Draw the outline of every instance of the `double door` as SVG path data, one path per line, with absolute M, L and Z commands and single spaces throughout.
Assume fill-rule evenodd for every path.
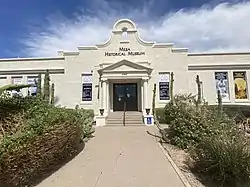
M 124 109 L 127 111 L 138 111 L 138 107 L 137 90 L 137 84 L 135 83 L 114 83 L 113 86 L 113 111 L 123 111 Z

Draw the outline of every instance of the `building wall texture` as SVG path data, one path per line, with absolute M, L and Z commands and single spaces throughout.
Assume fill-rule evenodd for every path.
M 152 108 L 153 86 L 157 84 L 156 95 L 156 107 L 164 107 L 169 100 L 160 100 L 159 82 L 161 74 L 165 74 L 174 73 L 174 94 L 189 93 L 197 94 L 195 75 L 199 75 L 202 82 L 202 95 L 210 105 L 217 103 L 215 72 L 227 72 L 228 91 L 229 97 L 223 101 L 226 104 L 250 104 L 248 89 L 249 85 L 250 53 L 188 53 L 187 48 L 175 48 L 172 43 L 160 44 L 143 41 L 140 37 L 135 25 L 131 20 L 123 19 L 116 22 L 112 30 L 110 38 L 106 43 L 100 45 L 92 46 L 78 47 L 78 51 L 73 52 L 59 51 L 58 57 L 44 58 L 28 58 L 0 59 L 0 86 L 11 83 L 13 77 L 22 77 L 22 83 L 27 83 L 28 76 L 36 76 L 40 73 L 44 73 L 47 68 L 50 72 L 51 78 L 51 83 L 55 83 L 55 91 L 57 100 L 56 104 L 69 107 L 74 107 L 78 105 L 83 108 L 94 109 L 97 115 L 100 108 L 106 107 L 107 111 L 113 111 L 113 85 L 116 83 L 128 83 L 133 82 L 137 83 L 138 95 L 138 110 L 144 111 L 144 108 Z M 234 72 L 246 72 L 245 76 L 246 86 L 246 97 L 239 99 L 235 98 L 235 89 Z M 82 101 L 83 88 L 82 75 L 86 75 L 90 76 L 89 80 L 92 84 L 92 99 L 88 101 Z M 27 90 L 24 89 L 23 94 L 27 94 Z M 237 79 L 240 86 L 242 81 Z

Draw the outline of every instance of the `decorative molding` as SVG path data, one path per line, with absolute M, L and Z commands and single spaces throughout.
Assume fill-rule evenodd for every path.
M 124 41 L 120 41 L 121 44 L 127 44 L 131 42 L 127 40 L 126 40 Z
M 18 75 L 33 74 L 37 74 L 42 73 L 42 74 L 46 72 L 47 68 L 43 68 L 45 69 L 28 69 L 12 70 L 2 70 L 0 71 L 0 75 Z M 63 68 L 53 69 L 49 69 L 48 67 L 49 72 L 52 74 L 64 74 L 64 70 Z
M 188 48 L 172 48 L 172 52 L 184 52 L 184 53 L 188 52 Z
M 80 46 L 79 45 L 78 50 L 97 50 L 98 49 L 97 46 Z
M 235 69 L 239 70 L 243 70 L 250 69 L 250 63 L 248 64 L 213 64 L 195 65 L 189 64 L 188 66 L 188 70 L 235 70 Z
M 138 33 L 137 31 L 135 34 L 137 41 L 141 44 L 145 46 L 152 46 L 156 43 L 151 41 L 146 41 L 142 39 Z
M 134 33 L 139 32 L 135 29 L 131 29 L 126 31 L 128 33 Z M 117 33 L 123 33 L 123 31 L 121 30 L 112 30 L 112 33 L 116 34 Z
M 168 48 L 173 46 L 175 44 L 171 43 L 154 43 L 152 47 L 155 48 Z
M 102 48 L 106 47 L 110 44 L 113 39 L 114 34 L 112 33 L 108 40 L 102 44 L 97 44 L 97 46 L 96 44 L 97 48 Z
M 56 60 L 65 60 L 65 58 L 63 57 L 34 57 L 32 58 L 12 58 L 0 59 L 0 62 L 6 62 L 21 61 L 41 61 Z
M 119 24 L 123 22 L 125 22 L 131 25 L 134 30 L 138 30 L 136 28 L 136 26 L 132 20 L 128 19 L 122 19 L 118 20 L 115 24 L 114 23 L 113 30 L 116 30 L 118 25 Z M 128 29 L 127 31 L 129 31 Z
M 141 72 L 140 71 L 140 70 L 144 70 L 150 73 L 154 70 L 150 68 L 137 63 L 132 62 L 125 59 L 122 60 L 117 62 L 98 70 L 98 73 L 101 74 L 104 72 L 106 72 L 108 69 L 108 72 L 113 71 L 114 73 L 115 68 L 119 67 L 123 65 L 126 65 L 131 67 L 135 69 L 135 71 Z
M 80 54 L 79 51 L 74 51 L 70 52 L 66 51 L 68 52 L 64 52 L 62 53 L 66 56 L 78 56 Z
M 205 53 L 188 53 L 188 56 L 215 56 L 230 55 L 250 55 L 250 52 L 226 52 L 222 53 L 224 52 L 220 53 L 207 53 L 203 52 Z

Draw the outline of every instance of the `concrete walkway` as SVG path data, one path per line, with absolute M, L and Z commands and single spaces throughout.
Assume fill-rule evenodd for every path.
M 67 164 L 48 178 L 38 185 L 38 187 L 167 187 L 184 187 L 184 186 L 160 148 L 156 142 L 156 138 L 147 134 L 147 130 L 152 133 L 156 131 L 155 127 L 137 126 L 132 126 L 128 127 L 100 127 L 96 129 L 95 135 L 96 137 L 89 141 L 84 149 L 80 154 Z

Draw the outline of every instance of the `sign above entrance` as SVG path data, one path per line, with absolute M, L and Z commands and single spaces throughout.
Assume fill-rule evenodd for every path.
M 133 51 L 129 48 L 121 47 L 119 47 L 119 52 L 105 52 L 105 54 L 103 55 L 108 56 L 134 56 L 145 55 L 145 52 Z

